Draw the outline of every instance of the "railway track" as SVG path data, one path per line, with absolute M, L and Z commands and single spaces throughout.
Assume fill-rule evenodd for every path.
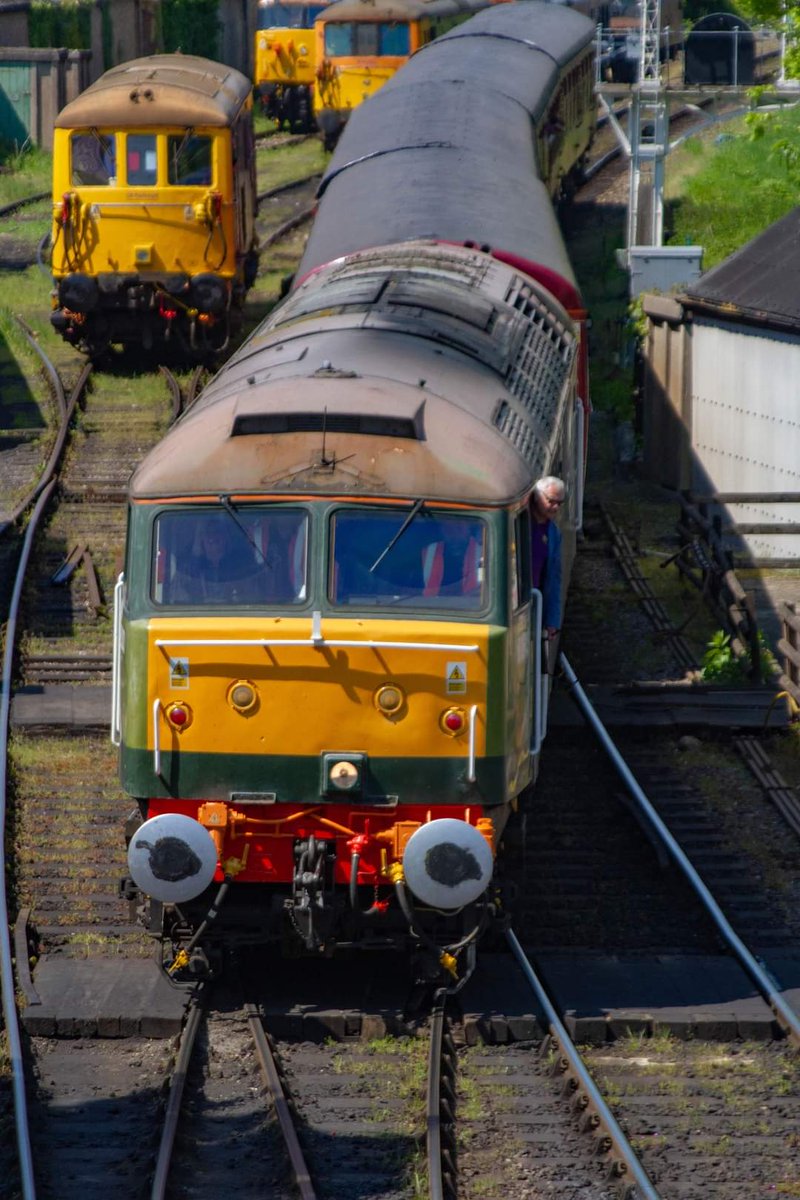
M 642 975 L 640 991 L 648 1003 L 609 1017 L 597 1014 L 588 990 L 566 1009 L 565 1029 L 552 1031 L 544 1008 L 514 981 L 504 949 L 487 969 L 490 1003 L 480 1008 L 476 992 L 458 994 L 456 1013 L 439 1026 L 448 1053 L 443 1083 L 427 1083 L 419 1021 L 394 1017 L 403 977 L 390 980 L 394 1008 L 369 979 L 355 973 L 348 983 L 321 967 L 318 979 L 295 982 L 295 1009 L 275 1020 L 275 1004 L 259 1001 L 277 1052 L 308 1151 L 309 1173 L 324 1197 L 458 1195 L 462 1200 L 603 1199 L 633 1193 L 633 1174 L 596 1109 L 604 1096 L 663 1200 L 760 1200 L 766 1187 L 789 1195 L 797 1179 L 796 1129 L 799 1085 L 794 1053 L 786 1040 L 763 1040 L 764 1021 L 733 1016 L 711 1028 L 711 1013 L 656 1020 L 648 1012 L 665 1009 L 666 998 Z M 514 934 L 542 970 L 545 992 L 558 992 L 572 962 L 624 961 L 627 973 L 656 956 L 672 965 L 672 987 L 689 991 L 720 949 L 718 931 L 652 844 L 652 830 L 636 822 L 618 774 L 580 725 L 554 723 L 533 808 L 509 840 L 510 866 L 523 872 Z M 114 887 L 126 806 L 116 789 L 114 759 L 103 733 L 48 739 L 47 751 L 30 764 L 35 736 L 21 736 L 14 827 L 20 871 L 15 902 L 35 905 L 27 951 L 72 956 L 146 956 L 149 948 Z M 28 1039 L 34 1100 L 31 1125 L 40 1197 L 103 1196 L 138 1196 L 157 1159 L 158 1121 L 173 1046 L 133 1030 L 128 1037 L 100 1038 L 89 1020 L 67 1040 L 39 1034 Z M 133 457 L 155 436 L 128 378 L 99 376 L 68 455 L 60 507 L 36 556 L 41 581 L 69 572 L 29 609 L 36 638 L 23 646 L 24 681 L 28 687 L 105 680 L 109 614 L 91 603 L 86 558 L 67 571 L 72 545 L 87 546 L 105 597 L 115 576 L 120 494 L 129 460 L 101 443 L 103 431 L 122 403 Z M 748 942 L 766 962 L 790 961 L 797 935 L 797 860 L 778 821 L 732 755 L 713 760 L 725 793 L 741 797 L 725 824 L 702 788 L 702 749 L 649 731 L 625 735 L 625 749 L 654 803 L 728 904 L 740 901 Z M 245 1196 L 250 1167 L 268 1173 L 277 1197 L 293 1195 L 283 1159 L 261 1157 L 273 1121 L 263 1101 L 248 1011 L 230 1001 L 211 1012 L 195 1080 L 192 1076 L 167 1194 L 219 1195 L 233 1185 Z M 614 557 L 607 525 L 598 514 L 581 552 L 569 616 L 567 651 L 586 685 L 685 678 L 678 640 L 654 621 Z M 584 1058 L 600 1094 L 594 1097 L 566 1057 L 569 1030 L 585 1043 Z M 161 429 L 191 397 L 191 380 L 178 379 L 156 415 Z M 310 1017 L 335 995 L 344 1015 L 324 1035 Z M 735 846 L 746 817 L 749 838 L 769 836 L 765 848 Z M 6 1179 L 14 1179 L 16 1166 L 9 1142 L 0 1159 Z M 277 970 L 261 964 L 273 990 L 281 985 Z M 447 1154 L 428 1158 L 423 1147 L 437 1141 Z
M 0 270 L 11 272 L 21 271 L 40 262 L 43 252 L 42 226 L 50 217 L 50 192 L 36 192 L 0 206 Z
M 15 708 L 28 702 L 27 716 L 15 723 L 10 761 L 13 788 L 7 864 L 14 913 L 21 913 L 16 935 L 21 984 L 36 996 L 24 959 L 45 952 L 56 958 L 141 961 L 151 950 L 117 889 L 124 856 L 121 835 L 129 805 L 119 795 L 114 752 L 108 742 L 108 686 L 110 670 L 111 594 L 121 565 L 127 477 L 142 455 L 193 398 L 203 381 L 199 373 L 168 372 L 160 394 L 140 365 L 119 357 L 93 373 L 87 398 L 82 359 L 47 332 L 17 331 L 5 375 L 4 412 L 9 428 L 0 438 L 0 521 L 7 535 L 0 538 L 3 623 L 21 543 L 20 521 L 44 486 L 43 469 L 48 460 L 63 459 L 61 475 L 36 538 L 31 540 L 29 572 L 14 659 Z M 137 1092 L 137 1072 L 162 1057 L 135 1035 L 113 1067 L 106 1110 L 98 1112 L 90 1080 L 100 1081 L 109 1044 L 78 1039 L 69 1046 L 61 1093 L 55 1068 L 61 1046 L 48 1037 L 28 1042 L 37 1089 L 32 1121 L 35 1153 L 45 1116 L 62 1115 L 80 1090 L 78 1060 L 87 1063 L 86 1123 L 77 1130 L 78 1143 L 88 1131 L 93 1111 L 101 1126 L 115 1106 L 113 1095 Z M 114 1140 L 114 1121 L 97 1133 L 98 1144 L 108 1136 L 108 1148 L 97 1156 L 91 1172 L 101 1194 L 106 1196 L 111 1162 L 134 1161 L 132 1147 Z M 18 1176 L 25 1159 L 8 1136 L 0 1153 L 0 1170 L 28 1196 L 28 1179 Z M 12 1134 L 16 1062 L 11 1075 L 0 1069 L 0 1124 Z M 82 1177 L 73 1173 L 68 1146 L 63 1153 L 64 1180 Z M 50 363 L 37 347 L 55 343 Z M 47 1064 L 52 1065 L 53 1096 L 48 1095 Z M 61 1180 L 55 1179 L 50 1194 L 63 1196 Z M 154 1088 L 164 1079 L 154 1067 Z M 78 1151 L 73 1164 L 85 1163 Z

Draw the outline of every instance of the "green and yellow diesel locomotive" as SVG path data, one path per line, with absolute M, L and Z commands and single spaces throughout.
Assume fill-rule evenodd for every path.
M 128 827 L 131 897 L 149 897 L 148 920 L 178 963 L 202 967 L 215 948 L 243 942 L 286 941 L 312 954 L 353 946 L 416 949 L 427 968 L 466 977 L 477 937 L 494 912 L 493 861 L 508 815 L 534 781 L 545 726 L 548 681 L 541 653 L 542 596 L 531 587 L 531 497 L 537 479 L 551 472 L 566 480 L 568 502 L 559 515 L 564 580 L 568 579 L 579 525 L 586 439 L 585 315 L 544 182 L 538 177 L 531 117 L 507 91 L 509 56 L 538 55 L 568 71 L 593 33 L 585 19 L 560 9 L 547 46 L 546 3 L 501 6 L 529 11 L 462 42 L 461 51 L 498 65 L 495 118 L 504 124 L 509 187 L 489 214 L 458 203 L 459 174 L 442 163 L 430 188 L 397 122 L 385 124 L 381 173 L 363 176 L 376 165 L 354 119 L 338 149 L 294 290 L 230 360 L 132 477 L 126 569 L 116 588 L 113 727 L 125 790 L 139 801 Z M 478 195 L 497 165 L 461 120 Z M 461 110 L 464 95 L 433 61 L 441 118 Z M 430 90 L 412 85 L 402 104 L 427 108 Z M 433 235 L 406 239 L 406 228 L 429 226 Z M 543 18 L 533 49 L 530 20 Z
M 115 344 L 161 351 L 168 347 L 187 359 L 209 359 L 226 348 L 257 270 L 256 197 L 251 84 L 240 72 L 202 58 L 177 54 L 138 59 L 111 69 L 62 110 L 56 121 L 53 158 L 52 323 L 65 339 L 96 357 Z

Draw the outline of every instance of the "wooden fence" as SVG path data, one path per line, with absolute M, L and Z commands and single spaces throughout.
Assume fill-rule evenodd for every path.
M 717 514 L 709 515 L 709 500 L 716 502 L 722 498 L 693 497 L 690 493 L 681 493 L 679 497 L 681 509 L 677 526 L 681 548 L 674 557 L 675 564 L 683 576 L 697 588 L 731 634 L 731 648 L 738 657 L 746 655 L 750 658 L 750 677 L 754 682 L 762 679 L 761 650 L 754 600 L 741 585 L 734 571 L 732 553 L 724 544 L 721 517 Z
M 780 607 L 780 613 L 782 624 L 782 636 L 778 643 L 778 649 L 784 658 L 784 670 L 780 678 L 780 685 L 789 698 L 790 719 L 797 720 L 800 716 L 800 617 L 795 603 L 783 602 Z

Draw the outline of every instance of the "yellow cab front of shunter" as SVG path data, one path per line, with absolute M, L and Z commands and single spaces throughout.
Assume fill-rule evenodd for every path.
M 403 19 L 394 13 L 385 15 L 379 8 L 362 7 L 362 11 L 352 12 L 337 5 L 322 13 L 315 24 L 317 80 L 314 96 L 314 111 L 317 116 L 325 109 L 346 115 L 377 92 L 407 61 L 409 57 L 432 37 L 430 19 L 411 13 Z
M 56 280 L 77 270 L 90 275 L 161 272 L 195 275 L 206 272 L 233 279 L 237 268 L 237 225 L 230 128 L 109 128 L 55 129 L 53 186 L 52 271 Z
M 315 78 L 315 44 L 314 21 L 325 4 L 311 4 L 304 0 L 260 0 L 258 7 L 258 29 L 255 36 L 255 62 L 254 79 L 256 87 L 263 84 L 275 84 L 287 86 L 312 86 Z

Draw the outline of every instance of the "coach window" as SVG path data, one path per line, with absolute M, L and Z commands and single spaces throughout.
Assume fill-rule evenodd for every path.
M 73 186 L 114 186 L 116 182 L 116 138 L 114 134 L 100 134 L 95 129 L 87 133 L 73 134 L 71 140 L 71 182 Z
M 187 132 L 182 135 L 169 135 L 167 140 L 168 148 L 168 180 L 170 185 L 209 186 L 212 180 L 212 141 L 210 137 L 197 135 Z
M 126 157 L 127 183 L 130 186 L 154 186 L 157 181 L 157 140 L 155 134 L 127 134 Z

